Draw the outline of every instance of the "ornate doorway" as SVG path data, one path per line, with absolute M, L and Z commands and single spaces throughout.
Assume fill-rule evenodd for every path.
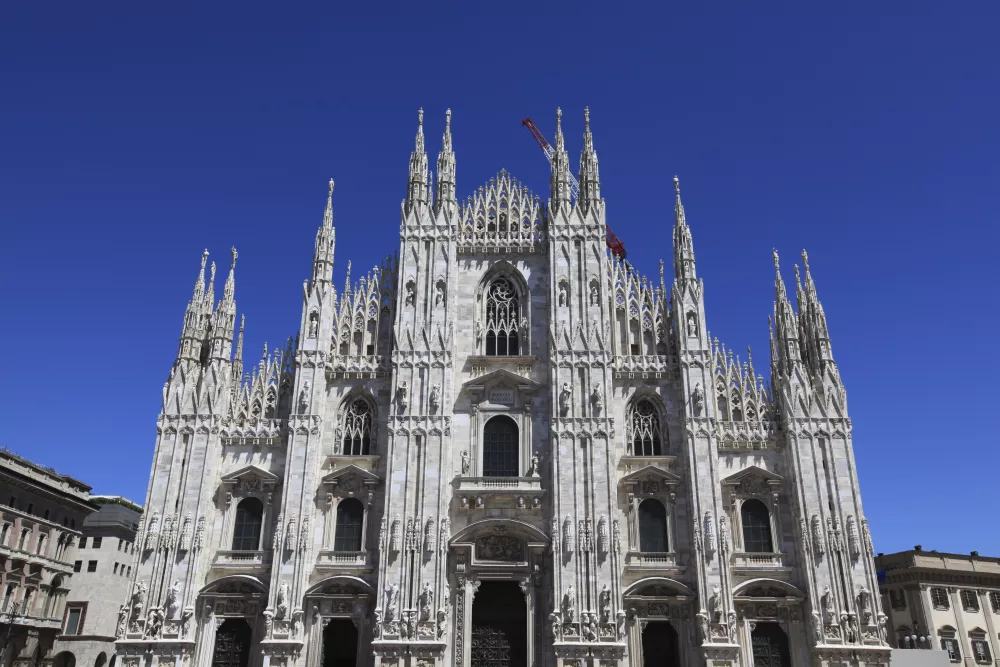
M 356 627 L 350 619 L 340 618 L 332 618 L 323 630 L 323 667 L 355 667 L 358 647 L 358 635 Z
M 667 621 L 650 621 L 645 626 L 642 631 L 643 667 L 678 667 L 680 663 L 678 639 L 677 633 L 673 626 Z
M 753 667 L 791 667 L 788 640 L 787 636 L 777 623 L 758 622 L 751 633 L 751 638 L 753 658 Z
M 243 619 L 230 618 L 224 621 L 216 633 L 212 667 L 248 667 L 250 648 L 252 636 L 252 631 L 248 623 Z
M 498 582 L 485 581 L 481 583 L 473 601 L 471 631 L 471 667 L 527 667 L 527 615 L 524 595 L 517 583 L 512 581 Z

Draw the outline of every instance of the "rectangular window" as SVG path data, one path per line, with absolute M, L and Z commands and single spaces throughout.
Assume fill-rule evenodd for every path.
M 50 511 L 51 510 L 47 509 L 44 512 L 44 517 L 47 521 L 50 517 Z
M 74 572 L 78 572 L 77 573 L 81 572 L 82 568 L 82 561 L 78 560 L 74 562 Z
M 44 534 L 40 534 L 37 543 L 36 553 L 40 555 L 45 555 L 45 549 L 46 537 Z
M 949 659 L 953 662 L 961 662 L 961 656 L 957 641 L 955 638 L 941 638 L 941 648 L 948 653 Z
M 131 575 L 131 566 L 128 566 L 127 571 L 127 576 L 130 577 Z
M 118 551 L 122 551 L 123 545 L 123 540 L 119 539 L 118 542 L 117 549 Z
M 100 549 L 102 545 L 102 537 L 94 537 L 93 539 L 92 548 L 96 549 Z
M 1000 613 L 1000 592 L 994 591 L 989 592 L 989 597 L 993 613 Z
M 19 542 L 18 549 L 23 551 L 25 549 L 29 535 L 30 535 L 30 530 L 26 528 L 22 530 Z
M 97 561 L 95 560 L 90 560 L 92 561 L 88 561 L 87 570 L 87 572 L 96 572 L 97 568 Z
M 6 546 L 9 533 L 12 525 L 8 523 L 4 523 L 0 529 L 0 545 Z
M 82 605 L 72 606 L 67 605 L 66 617 L 63 634 L 68 635 L 77 635 L 82 633 L 84 607 Z
M 33 503 L 28 503 L 27 510 L 26 510 L 28 514 L 32 514 L 33 512 Z
M 979 611 L 978 596 L 977 592 L 974 590 L 965 589 L 961 591 L 961 598 L 964 611 L 977 612 Z
M 906 610 L 905 590 L 890 589 L 889 593 L 890 597 L 891 605 L 894 610 Z
M 991 655 L 988 644 L 983 637 L 979 639 L 973 639 L 971 643 L 976 662 L 982 664 L 991 664 Z
M 15 496 L 11 496 L 9 502 L 9 506 L 12 507 L 16 507 L 16 498 Z
M 115 561 L 113 568 L 113 574 L 117 575 L 118 573 L 119 564 L 116 562 Z
M 638 344 L 632 344 L 630 347 L 630 352 L 632 356 L 638 356 L 640 351 L 640 348 Z
M 83 535 L 80 539 L 79 546 L 80 549 L 85 549 L 87 546 L 87 537 Z
M 931 595 L 932 605 L 937 609 L 948 610 L 950 607 L 947 590 L 945 588 L 931 588 Z

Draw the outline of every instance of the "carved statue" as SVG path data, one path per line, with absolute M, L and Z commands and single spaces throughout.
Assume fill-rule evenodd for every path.
M 530 473 L 532 477 L 536 477 L 540 476 L 540 460 L 537 453 L 532 455 L 531 460 L 531 468 Z
M 600 599 L 601 621 L 603 623 L 609 623 L 611 619 L 611 593 L 606 583 L 601 590 L 599 601 Z
M 698 336 L 698 330 L 697 315 L 692 311 L 687 312 L 687 332 L 688 336 Z
M 567 300 L 567 289 L 565 283 L 560 283 L 558 287 L 558 303 L 560 307 L 566 306 Z
M 276 603 L 276 617 L 279 621 L 286 617 L 288 610 L 288 585 L 286 581 L 282 580 L 278 588 Z
M 191 607 L 186 607 L 181 614 L 181 637 L 185 638 L 189 635 L 191 620 L 194 614 L 194 609 Z
M 265 630 L 264 634 L 265 638 L 269 638 L 272 636 L 274 612 L 270 609 L 266 609 L 263 614 L 265 621 Z
M 382 608 L 376 608 L 374 611 L 375 622 L 373 626 L 373 638 L 380 639 L 382 635 L 383 613 Z
M 405 301 L 405 305 L 409 306 L 414 305 L 415 301 L 415 285 L 412 278 L 407 281 L 405 286 L 406 292 Z
M 307 379 L 302 386 L 299 397 L 299 408 L 300 414 L 305 414 L 308 412 L 310 400 L 310 391 L 311 387 L 310 383 Z
M 132 601 L 133 607 L 140 608 L 143 606 L 146 594 L 146 584 L 141 581 L 135 585 L 132 597 Z
M 396 398 L 400 411 L 405 411 L 408 404 L 407 398 L 408 386 L 405 380 L 398 385 L 396 392 Z
M 470 468 L 470 459 L 468 451 L 461 451 L 461 471 L 463 475 L 468 475 Z
M 429 405 L 432 411 L 436 412 L 440 404 L 441 384 L 434 384 L 431 389 L 429 397 Z
M 425 621 L 430 620 L 431 616 L 432 608 L 434 601 L 434 594 L 430 587 L 429 582 L 424 582 L 424 585 L 419 597 L 420 611 L 420 620 Z
M 704 391 L 700 383 L 696 383 L 692 396 L 693 407 L 696 416 L 700 416 L 704 410 L 705 396 Z
M 129 613 L 129 606 L 127 603 L 123 603 L 119 609 L 116 627 L 116 638 L 124 638 L 126 630 Z
M 589 614 L 585 612 L 581 615 L 582 627 L 582 632 L 586 641 L 597 641 L 598 635 L 596 621 L 596 614 Z
M 563 382 L 560 392 L 559 401 L 561 412 L 564 416 L 569 412 L 569 403 L 572 393 L 570 382 Z
M 599 412 L 603 407 L 603 395 L 600 384 L 594 384 L 591 396 L 591 401 L 595 412 Z
M 836 614 L 835 609 L 835 605 L 832 592 L 829 586 L 825 586 L 823 591 L 822 598 L 823 609 L 824 609 L 827 619 L 827 623 L 831 623 L 835 622 Z
M 729 536 L 728 521 L 726 516 L 722 515 L 719 520 L 720 526 L 720 533 L 719 537 L 720 541 L 720 548 L 723 554 L 728 554 L 730 546 Z
M 435 287 L 436 292 L 435 295 L 435 306 L 441 305 L 444 301 L 445 295 L 445 287 L 443 281 L 439 281 Z
M 713 586 L 712 593 L 710 597 L 710 608 L 712 615 L 712 621 L 717 623 L 721 622 L 722 608 L 722 596 L 719 586 Z
M 867 626 L 870 623 L 872 615 L 871 608 L 871 594 L 863 585 L 860 589 L 858 596 L 858 605 L 863 621 Z
M 192 543 L 192 549 L 197 551 L 201 549 L 204 543 L 205 523 L 205 517 L 203 516 L 198 519 L 197 525 Z
M 621 537 L 619 519 L 614 519 L 612 523 L 613 542 L 614 546 L 615 553 L 621 553 Z
M 303 613 L 301 610 L 297 610 L 293 615 L 292 637 L 295 638 L 302 636 L 303 632 Z
M 179 581 L 175 580 L 168 590 L 165 601 L 166 618 L 170 619 L 174 618 L 178 609 L 180 586 Z
M 570 623 L 574 622 L 576 610 L 575 607 L 575 596 L 572 584 L 570 584 L 563 598 L 562 609 L 563 617 L 566 623 Z
M 597 283 L 592 283 L 590 290 L 590 305 L 594 306 L 598 305 L 599 301 L 599 291 Z
M 822 621 L 819 613 L 814 612 L 810 617 L 813 630 L 818 643 L 822 643 L 824 636 L 822 629 Z
M 397 616 L 398 606 L 398 592 L 396 584 L 389 584 L 385 589 L 385 621 L 390 622 L 395 620 Z
M 318 331 L 318 313 L 314 312 L 311 312 L 309 317 L 308 328 L 308 338 L 316 338 Z
M 441 520 L 439 547 L 442 553 L 446 553 L 448 549 L 451 536 L 450 533 L 450 519 L 446 517 Z M 446 583 L 445 587 L 446 595 L 446 604 L 448 604 L 448 587 Z
M 145 637 L 154 638 L 158 637 L 161 626 L 162 628 L 163 615 L 162 611 L 156 607 L 152 607 L 148 613 L 145 631 Z
M 475 335 L 477 346 L 481 342 L 482 338 L 483 330 L 483 326 L 480 320 L 476 319 L 474 327 Z

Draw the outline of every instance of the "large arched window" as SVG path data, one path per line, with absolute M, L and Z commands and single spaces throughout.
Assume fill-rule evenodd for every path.
M 338 503 L 336 514 L 336 524 L 334 546 L 334 551 L 362 551 L 362 534 L 364 511 L 362 504 L 358 499 L 348 498 Z
M 514 356 L 520 354 L 519 328 L 520 324 L 520 311 L 518 294 L 511 280 L 499 276 L 488 285 L 486 292 L 485 354 L 489 356 Z
M 631 406 L 627 420 L 627 435 L 631 454 L 637 456 L 660 456 L 662 452 L 659 413 L 650 399 L 640 399 Z
M 483 476 L 490 477 L 519 477 L 518 466 L 518 460 L 519 434 L 517 425 L 511 418 L 504 416 L 498 416 L 489 420 L 485 425 L 483 441 Z
M 741 509 L 742 529 L 745 552 L 773 553 L 773 547 L 769 511 L 761 500 L 751 499 L 743 502 Z
M 641 552 L 652 553 L 660 553 L 669 551 L 666 517 L 666 508 L 660 501 L 653 499 L 646 499 L 639 506 L 639 544 Z
M 345 412 L 343 424 L 343 455 L 367 455 L 371 453 L 372 426 L 373 422 L 371 405 L 363 399 L 356 399 L 349 406 Z
M 233 551 L 255 551 L 259 550 L 263 511 L 262 502 L 256 498 L 244 498 L 237 507 L 232 547 Z

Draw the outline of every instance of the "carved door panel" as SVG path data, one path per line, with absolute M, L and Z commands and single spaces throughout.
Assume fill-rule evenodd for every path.
M 216 633 L 215 645 L 212 663 L 213 667 L 247 667 L 250 650 L 252 631 L 244 619 L 227 619 L 218 629 Z
M 753 667 L 791 667 L 787 637 L 777 624 L 771 623 L 758 623 L 751 636 L 753 659 Z
M 473 605 L 470 658 L 472 667 L 525 667 L 527 662 L 527 625 L 526 608 L 523 595 L 515 582 L 484 582 L 477 593 Z

